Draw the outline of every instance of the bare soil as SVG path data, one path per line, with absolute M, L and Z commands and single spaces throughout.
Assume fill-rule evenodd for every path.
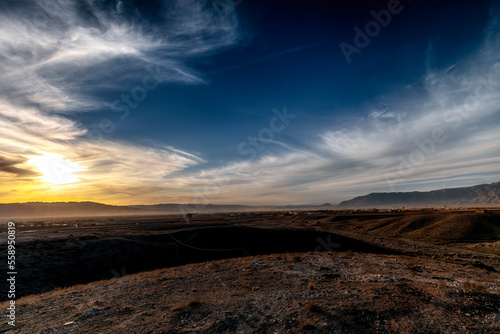
M 25 226 L 18 229 L 19 292 L 24 296 L 17 300 L 17 327 L 13 330 L 7 323 L 0 327 L 0 332 L 27 333 L 356 333 L 498 333 L 500 328 L 500 257 L 494 250 L 498 243 L 498 215 L 479 216 L 469 212 L 372 214 L 364 213 L 332 213 L 299 216 L 280 213 L 258 213 L 194 216 L 190 225 L 178 217 L 161 217 L 85 220 L 67 225 Z M 0 306 L 6 309 L 7 301 Z

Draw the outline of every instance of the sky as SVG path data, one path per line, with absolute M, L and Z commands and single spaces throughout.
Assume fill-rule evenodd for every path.
M 469 186 L 500 181 L 500 3 L 496 1 L 442 1 L 406 0 L 337 2 L 333 1 L 221 0 L 107 0 L 2 0 L 0 4 L 0 202 L 61 201 L 92 201 L 115 205 L 176 203 L 270 205 L 335 203 L 372 192 L 417 191 Z

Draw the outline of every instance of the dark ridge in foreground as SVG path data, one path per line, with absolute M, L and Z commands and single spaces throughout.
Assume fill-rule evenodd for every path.
M 59 287 L 64 287 L 111 278 L 114 276 L 208 261 L 221 259 L 290 252 L 329 251 L 349 251 L 383 254 L 395 254 L 390 250 L 361 241 L 330 233 L 303 229 L 294 230 L 257 228 L 230 226 L 231 227 L 196 228 L 183 231 L 153 235 L 119 235 L 70 237 L 63 239 L 42 240 L 22 242 L 18 244 L 19 256 L 19 272 L 24 273 L 18 277 L 18 297 L 40 293 Z M 4 299 L 8 294 L 2 294 Z

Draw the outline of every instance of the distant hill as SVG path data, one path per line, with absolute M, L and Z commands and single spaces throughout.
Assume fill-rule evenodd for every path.
M 226 205 L 222 204 L 221 205 L 211 204 L 206 205 L 198 204 L 168 204 L 146 205 L 139 205 L 129 206 L 130 208 L 134 208 L 151 211 L 174 212 L 189 212 L 193 213 L 200 212 L 230 212 L 253 211 L 294 210 L 322 210 L 333 209 L 336 207 L 328 203 L 319 205 L 315 204 L 306 205 L 267 206 L 230 205 Z
M 171 212 L 179 212 L 183 211 L 196 212 L 209 212 L 232 211 L 244 211 L 249 210 L 257 208 L 256 207 L 241 205 L 214 205 L 210 204 L 206 205 L 198 204 L 179 204 L 172 203 L 168 204 L 144 205 L 134 205 L 128 207 L 138 209 L 150 211 Z
M 371 193 L 367 195 L 356 197 L 350 200 L 341 202 L 337 208 L 361 208 L 416 207 L 424 207 L 428 206 L 441 207 L 445 205 L 449 207 L 468 206 L 500 206 L 500 182 L 480 185 L 469 187 L 436 190 L 427 192 L 402 192 L 380 193 Z
M 123 215 L 139 215 L 172 214 L 199 213 L 204 212 L 208 213 L 221 212 L 259 211 L 286 210 L 321 210 L 331 209 L 335 208 L 332 204 L 312 205 L 276 206 L 256 206 L 234 205 L 216 205 L 176 204 L 172 203 L 168 204 L 126 206 L 115 206 L 92 202 L 56 202 L 52 203 L 40 202 L 31 202 L 29 203 L 20 203 L 0 204 L 0 218 L 6 219 L 23 218 L 66 217 L 118 216 Z
M 500 182 L 480 185 L 471 187 L 435 190 L 427 192 L 409 192 L 373 193 L 342 202 L 337 206 L 327 203 L 319 205 L 256 206 L 234 205 L 216 205 L 176 204 L 172 203 L 168 204 L 123 206 L 115 206 L 92 202 L 56 202 L 52 203 L 38 202 L 22 203 L 0 204 L 0 218 L 6 219 L 21 218 L 68 217 L 112 216 L 125 215 L 179 214 L 187 213 L 208 212 L 268 211 L 279 210 L 327 210 L 339 208 L 375 208 L 406 207 L 441 207 L 445 205 L 449 207 L 466 206 L 500 206 Z
M 0 217 L 5 218 L 30 218 L 53 217 L 103 216 L 106 215 L 123 215 L 140 214 L 143 210 L 122 206 L 116 206 L 108 205 L 92 202 L 56 202 L 52 203 L 38 202 L 31 202 L 29 203 L 22 203 L 0 204 Z

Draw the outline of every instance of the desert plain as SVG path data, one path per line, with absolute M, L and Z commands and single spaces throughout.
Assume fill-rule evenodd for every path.
M 499 333 L 500 327 L 500 211 L 493 209 L 477 212 L 472 208 L 447 210 L 351 210 L 249 212 L 194 214 L 188 221 L 181 215 L 59 218 L 16 220 L 17 275 L 16 328 L 4 323 L 0 332 L 11 333 Z M 9 307 L 4 293 L 2 308 Z M 2 271 L 8 271 L 2 262 Z

